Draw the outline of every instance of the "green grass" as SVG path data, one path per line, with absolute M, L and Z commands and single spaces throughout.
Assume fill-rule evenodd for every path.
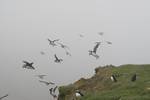
M 94 76 L 88 79 L 81 78 L 81 79 L 73 84 L 67 86 L 63 86 L 59 88 L 60 95 L 59 96 L 60 100 L 72 100 L 74 97 L 75 90 L 77 89 L 81 90 L 84 94 L 84 96 L 76 100 L 150 100 L 150 89 L 146 89 L 149 88 L 150 88 L 150 65 L 133 65 L 129 64 L 127 65 L 123 65 L 115 67 L 111 65 L 112 66 L 105 66 L 102 68 L 100 67 L 95 69 L 95 73 L 96 72 Z M 116 83 L 111 81 L 110 78 L 110 77 L 113 73 L 116 77 L 118 81 Z M 135 82 L 131 82 L 131 78 L 133 74 L 137 73 L 137 79 Z

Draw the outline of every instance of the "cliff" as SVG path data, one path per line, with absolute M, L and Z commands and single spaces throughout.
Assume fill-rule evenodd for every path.
M 102 66 L 95 69 L 95 73 L 92 77 L 87 79 L 83 78 L 80 79 L 72 84 L 66 85 L 68 86 L 63 86 L 59 87 L 59 100 L 150 100 L 150 65 L 139 65 L 127 64 L 129 65 L 114 66 L 112 65 Z M 80 90 L 84 95 L 85 96 L 81 97 L 76 98 L 75 96 L 75 92 L 76 90 Z M 134 74 L 138 75 L 137 76 L 137 80 L 133 82 L 132 83 L 131 79 Z M 118 82 L 114 82 L 110 79 L 111 75 L 113 75 L 116 77 L 117 81 Z

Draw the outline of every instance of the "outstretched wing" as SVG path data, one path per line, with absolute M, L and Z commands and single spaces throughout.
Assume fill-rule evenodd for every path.
M 58 58 L 55 53 L 54 58 L 55 56 L 56 60 L 58 60 Z
M 57 85 L 56 87 L 54 87 L 53 91 L 55 94 L 56 89 L 59 87 Z
M 80 37 L 84 37 L 84 35 L 80 34 L 79 35 Z
M 45 78 L 43 77 L 47 75 L 36 75 L 41 79 Z
M 97 33 L 100 35 L 101 35 L 105 34 L 102 32 Z
M 39 82 L 44 83 L 46 84 L 47 82 L 39 80 Z
M 1 100 L 9 95 L 7 94 L 5 95 L 1 97 L 0 96 L 0 100 Z
M 41 55 L 45 55 L 45 52 L 41 51 L 40 53 Z
M 57 43 L 60 45 L 61 45 L 62 48 L 68 48 L 69 50 L 69 47 L 61 43 Z
M 26 61 L 23 61 L 23 63 L 30 64 Z
M 29 69 L 31 69 L 35 70 L 36 69 L 32 66 L 30 66 Z
M 55 39 L 57 40 L 53 40 L 53 42 L 61 40 L 59 39 Z
M 49 83 L 49 84 L 54 85 L 56 83 L 50 82 Z
M 93 50 L 94 53 L 96 54 L 98 48 L 100 44 L 100 42 L 96 44 Z
M 95 54 L 93 54 L 91 55 L 97 59 L 99 58 L 99 55 Z
M 111 44 L 113 43 L 109 41 L 105 41 L 108 43 L 106 44 Z
M 53 89 L 54 88 L 50 88 L 49 90 L 51 95 L 52 95 Z
M 26 64 L 25 63 L 22 67 L 22 68 L 26 68 Z
M 48 38 L 47 40 L 50 42 L 52 41 Z
M 71 54 L 67 51 L 66 50 L 66 55 L 71 56 Z

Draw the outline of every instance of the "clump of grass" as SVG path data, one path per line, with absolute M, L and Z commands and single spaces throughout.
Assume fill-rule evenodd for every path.
M 65 100 L 66 94 L 70 94 L 72 91 L 74 87 L 73 88 L 73 84 L 71 84 L 67 86 L 63 86 L 59 87 L 59 93 L 60 91 L 59 98 L 61 98 L 61 100 Z

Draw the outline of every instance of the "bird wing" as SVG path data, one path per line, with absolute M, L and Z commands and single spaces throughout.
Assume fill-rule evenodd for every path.
M 58 58 L 55 53 L 54 57 L 55 55 L 56 60 L 58 60 Z
M 1 100 L 9 95 L 7 94 L 5 95 L 1 97 L 0 96 L 0 100 Z
M 23 63 L 30 64 L 26 61 L 23 61 Z
M 44 77 L 45 76 L 47 75 L 38 75 L 39 77 L 39 78 L 43 79 Z
M 79 34 L 80 37 L 85 37 L 81 34 Z
M 51 95 L 52 95 L 52 92 L 53 88 L 50 88 L 49 90 Z
M 82 96 L 84 96 L 83 93 L 82 94 L 79 90 L 79 94 Z
M 48 82 L 44 81 L 39 80 L 39 82 L 47 84 L 47 83 Z
M 53 40 L 53 42 L 61 40 L 59 39 L 55 39 L 57 40 Z
M 48 38 L 47 40 L 50 42 L 52 41 Z
M 108 43 L 106 44 L 111 44 L 113 43 L 109 41 L 105 41 Z
M 47 83 L 54 85 L 56 83 L 50 82 Z
M 66 55 L 72 56 L 71 55 L 68 51 L 67 52 L 66 50 Z
M 97 50 L 100 44 L 101 43 L 97 43 L 94 48 L 93 51 L 95 54 Z
M 26 64 L 25 63 L 22 67 L 22 68 L 26 68 Z
M 40 53 L 43 55 L 46 53 L 42 51 Z
M 61 47 L 64 46 L 62 43 L 58 42 L 59 45 L 61 45 Z
M 29 69 L 36 69 L 32 66 L 30 66 Z
M 105 34 L 102 32 L 97 33 L 100 35 L 101 35 Z
M 57 85 L 53 90 L 54 94 L 55 92 L 58 87 Z

